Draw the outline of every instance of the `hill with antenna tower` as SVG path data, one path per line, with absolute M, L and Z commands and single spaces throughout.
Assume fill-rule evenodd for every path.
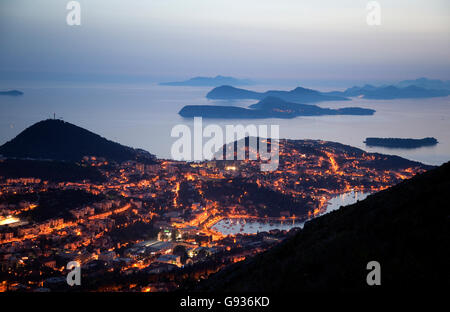
M 21 158 L 42 159 L 68 161 L 79 161 L 85 156 L 91 156 L 102 157 L 110 161 L 121 162 L 129 160 L 137 160 L 148 163 L 154 162 L 155 156 L 146 151 L 125 146 L 102 137 L 92 132 L 72 124 L 56 118 L 56 114 L 54 114 L 52 119 L 43 120 L 27 128 L 13 139 L 0 147 L 0 155 L 11 158 Z

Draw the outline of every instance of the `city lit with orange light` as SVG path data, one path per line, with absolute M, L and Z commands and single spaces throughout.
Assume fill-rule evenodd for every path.
M 132 309 L 138 306 L 165 311 L 227 311 L 278 312 L 303 310 L 311 303 L 313 312 L 324 310 L 321 304 L 342 305 L 346 312 L 356 300 L 359 311 L 367 307 L 381 311 L 396 304 L 425 302 L 426 312 L 446 299 L 449 288 L 450 205 L 450 0 L 343 1 L 255 0 L 94 0 L 0 0 L 0 307 L 33 312 L 40 306 L 62 310 L 77 304 L 94 311 Z
M 394 162 L 392 156 L 368 153 L 352 147 L 331 142 L 307 140 L 281 140 L 279 166 L 275 172 L 264 172 L 259 169 L 260 161 L 215 160 L 199 162 L 156 160 L 151 164 L 129 161 L 121 164 L 108 162 L 98 157 L 85 157 L 82 165 L 98 168 L 106 179 L 100 183 L 87 180 L 82 182 L 55 182 L 29 178 L 19 179 L 4 179 L 1 185 L 0 248 L 2 270 L 6 273 L 1 290 L 64 289 L 67 285 L 60 272 L 66 272 L 65 265 L 69 260 L 76 260 L 84 266 L 83 274 L 89 277 L 83 289 L 94 291 L 140 291 L 145 292 L 174 290 L 192 280 L 203 278 L 229 265 L 253 256 L 279 243 L 297 231 L 303 223 L 326 212 L 329 201 L 334 197 L 352 192 L 372 193 L 396 184 L 425 170 L 421 164 L 406 160 Z M 237 223 L 240 227 L 255 226 L 254 231 L 226 233 L 217 228 L 219 224 L 225 224 L 225 230 Z M 36 214 L 51 209 L 53 204 L 60 211 L 54 216 L 36 218 Z M 87 199 L 79 200 L 78 206 L 65 206 L 73 192 Z M 288 226 L 282 230 L 265 228 L 274 223 Z M 45 201 L 47 193 L 52 195 L 52 203 Z M 112 281 L 115 277 L 122 281 L 119 286 Z

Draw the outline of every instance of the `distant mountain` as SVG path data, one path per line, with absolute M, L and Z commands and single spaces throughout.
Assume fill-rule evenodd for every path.
M 69 161 L 79 161 L 85 156 L 92 156 L 103 157 L 108 160 L 119 162 L 138 159 L 145 162 L 153 162 L 154 156 L 146 151 L 131 148 L 108 140 L 100 136 L 82 128 L 61 120 L 49 119 L 37 123 L 26 129 L 13 139 L 0 147 L 0 154 L 7 157 L 20 158 L 45 159 Z
M 364 142 L 368 146 L 378 146 L 390 148 L 417 148 L 425 146 L 432 146 L 438 144 L 437 138 L 430 137 L 421 139 L 403 138 L 380 138 L 368 137 Z
M 226 100 L 247 99 L 260 99 L 264 97 L 263 93 L 261 93 L 244 89 L 237 88 L 227 85 L 223 85 L 215 88 L 209 92 L 206 96 L 209 99 L 221 99 Z
M 389 86 L 370 91 L 364 91 L 364 98 L 373 99 L 390 99 L 413 98 L 424 98 L 439 97 L 448 96 L 450 93 L 450 91 L 444 90 L 430 90 L 415 86 L 410 86 L 403 88 L 399 88 L 392 86 Z
M 299 116 L 341 115 L 373 115 L 375 110 L 356 107 L 350 107 L 337 109 L 323 108 L 315 105 L 294 103 L 288 102 L 276 97 L 269 96 L 257 103 L 249 106 L 249 109 L 240 107 L 228 106 L 200 105 L 189 105 L 182 108 L 179 113 L 181 116 L 189 118 L 195 117 L 212 118 L 228 118 L 232 119 L 247 118 L 293 118 Z
M 249 106 L 249 107 L 254 109 L 267 111 L 274 114 L 279 112 L 284 113 L 291 113 L 296 116 L 305 116 L 328 115 L 374 115 L 375 110 L 356 107 L 349 107 L 336 109 L 324 108 L 315 105 L 305 104 L 292 103 L 276 97 L 269 96 L 257 103 Z
M 362 87 L 356 86 L 349 88 L 342 92 L 343 91 L 335 91 L 327 92 L 324 94 L 330 95 L 339 96 L 356 97 L 362 95 L 366 92 L 370 92 L 378 89 L 376 87 L 372 85 L 367 84 Z
M 420 78 L 413 80 L 407 80 L 401 81 L 394 86 L 396 86 L 400 88 L 402 88 L 410 86 L 415 86 L 427 89 L 434 90 L 450 90 L 450 80 L 445 81 L 436 79 Z
M 398 87 L 391 85 L 387 86 L 375 87 L 371 85 L 366 85 L 362 87 L 357 87 L 357 86 L 347 89 L 344 92 L 338 91 L 327 92 L 326 94 L 336 96 L 358 97 L 362 97 L 368 99 L 396 99 L 419 98 L 423 98 L 442 97 L 450 95 L 450 90 L 446 90 L 442 89 L 439 90 L 435 89 L 427 89 L 413 85 L 408 86 L 404 87 Z
M 0 91 L 0 95 L 9 96 L 19 96 L 25 94 L 21 91 L 17 90 L 11 90 L 7 91 Z
M 239 79 L 232 77 L 228 77 L 219 75 L 215 77 L 195 77 L 185 81 L 173 82 L 166 82 L 160 83 L 160 85 L 171 86 L 210 86 L 231 85 L 250 85 L 253 83 L 247 79 Z
M 222 270 L 196 285 L 187 286 L 188 291 L 239 292 L 245 291 L 258 292 L 319 292 L 326 291 L 341 292 L 385 290 L 393 292 L 414 290 L 421 291 L 435 289 L 441 291 L 450 287 L 448 246 L 450 235 L 450 211 L 448 207 L 448 191 L 450 187 L 450 162 L 440 167 L 416 176 L 388 189 L 369 196 L 363 200 L 307 222 L 302 230 L 266 252 L 247 259 Z M 367 264 L 372 261 L 377 261 L 381 267 L 381 286 L 367 286 L 366 279 L 368 273 Z
M 213 89 L 207 95 L 208 99 L 237 100 L 235 99 L 255 99 L 260 100 L 267 97 L 276 97 L 288 101 L 305 103 L 309 103 L 327 101 L 343 101 L 348 99 L 342 96 L 323 93 L 315 90 L 299 87 L 289 91 L 282 91 L 274 90 L 263 92 L 257 92 L 233 87 L 228 85 L 224 85 Z

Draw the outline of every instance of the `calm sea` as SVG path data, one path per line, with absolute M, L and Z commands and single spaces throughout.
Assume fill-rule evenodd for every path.
M 0 85 L 0 89 L 18 88 L 26 93 L 20 97 L 12 97 L 0 96 L 0 144 L 10 140 L 27 127 L 36 122 L 53 116 L 53 112 L 58 117 L 99 134 L 107 138 L 129 146 L 143 148 L 162 158 L 170 158 L 171 145 L 177 139 L 170 136 L 172 127 L 178 124 L 186 124 L 192 126 L 192 122 L 179 117 L 178 112 L 184 105 L 197 105 L 201 104 L 245 106 L 257 102 L 252 100 L 248 101 L 227 102 L 206 100 L 205 94 L 212 88 L 184 87 L 170 87 L 153 84 L 149 85 L 73 85 L 49 86 L 42 83 L 38 85 Z M 302 117 L 286 120 L 279 119 L 253 120 L 203 120 L 204 126 L 213 122 L 220 125 L 233 124 L 280 124 L 280 136 L 284 138 L 299 139 L 320 139 L 344 143 L 369 151 L 396 155 L 430 164 L 438 165 L 450 160 L 450 97 L 414 100 L 391 100 L 381 101 L 357 99 L 346 102 L 322 102 L 318 106 L 335 108 L 347 106 L 357 106 L 375 109 L 375 116 L 336 116 Z M 367 148 L 363 142 L 368 136 L 373 137 L 409 137 L 413 138 L 436 137 L 440 143 L 436 146 L 411 150 L 376 148 Z M 280 89 L 291 90 L 294 86 L 255 86 L 250 88 L 255 90 Z

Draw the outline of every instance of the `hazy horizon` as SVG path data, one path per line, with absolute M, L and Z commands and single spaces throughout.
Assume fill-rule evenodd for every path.
M 435 79 L 450 79 L 450 18 L 450 2 L 441 0 L 427 1 L 378 1 L 381 6 L 381 26 L 370 26 L 366 24 L 367 1 L 356 0 L 338 1 L 324 0 L 317 3 L 301 3 L 291 0 L 272 1 L 266 0 L 231 1 L 215 0 L 116 1 L 81 1 L 81 26 L 67 26 L 66 21 L 68 1 L 44 0 L 38 3 L 21 0 L 3 0 L 0 5 L 0 79 L 3 86 L 9 81 L 36 80 L 78 80 L 83 81 L 111 79 L 157 81 L 185 79 L 190 77 L 223 75 L 261 80 L 300 81 L 316 81 L 346 83 L 377 81 L 382 82 L 427 77 Z

